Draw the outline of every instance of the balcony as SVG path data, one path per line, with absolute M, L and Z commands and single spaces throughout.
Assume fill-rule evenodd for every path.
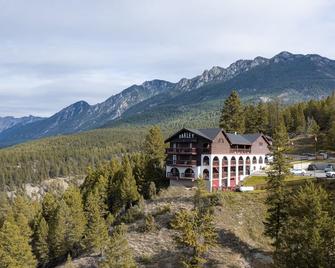
M 251 153 L 251 149 L 245 149 L 235 148 L 231 148 L 230 151 L 231 154 L 249 154 Z
M 167 163 L 167 165 L 172 166 L 196 166 L 197 164 L 197 160 L 178 160 L 172 161 L 174 160 L 169 160 L 165 163 Z
M 195 177 L 194 173 L 180 173 L 180 174 L 168 172 L 167 174 L 167 178 L 172 179 L 193 179 L 191 180 L 195 179 Z
M 184 147 L 186 148 L 179 147 L 181 148 L 167 148 L 166 151 L 167 154 L 197 154 L 197 148 L 190 148 Z

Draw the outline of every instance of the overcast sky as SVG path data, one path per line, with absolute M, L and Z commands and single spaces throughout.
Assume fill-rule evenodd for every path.
M 0 116 L 10 115 L 19 116 L 30 115 L 49 116 L 71 103 L 84 99 L 91 104 L 101 102 L 112 95 L 135 83 L 140 84 L 145 81 L 157 78 L 175 82 L 184 77 L 192 77 L 216 65 L 224 67 L 239 59 L 249 59 L 259 56 L 271 57 L 281 51 L 306 54 L 315 53 L 335 59 L 335 1 L 329 0 L 244 0 L 111 0 L 0 0 Z

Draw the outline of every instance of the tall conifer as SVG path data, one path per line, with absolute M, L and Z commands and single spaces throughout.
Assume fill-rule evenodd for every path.
M 221 128 L 222 128 L 227 132 L 233 132 L 244 133 L 245 128 L 244 125 L 244 121 L 243 106 L 242 106 L 240 98 L 236 90 L 235 92 L 235 89 L 225 101 L 223 107 L 221 111 L 220 122 L 219 124 Z

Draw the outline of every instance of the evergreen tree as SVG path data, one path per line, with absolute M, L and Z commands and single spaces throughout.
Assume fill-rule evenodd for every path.
M 0 230 L 0 267 L 11 267 L 16 268 L 23 267 L 32 268 L 36 267 L 36 261 L 32 253 L 32 250 L 27 237 L 21 233 L 20 227 L 15 224 L 14 219 L 7 219 Z
M 256 110 L 257 118 L 257 122 L 256 124 L 258 129 L 257 133 L 258 132 L 266 134 L 270 134 L 268 132 L 268 118 L 269 116 L 266 110 L 266 106 L 263 102 L 259 102 L 257 105 Z
M 131 207 L 134 202 L 138 201 L 140 196 L 137 190 L 137 187 L 135 179 L 133 175 L 131 165 L 128 157 L 124 157 L 122 161 L 122 168 L 115 176 L 115 181 L 113 189 L 112 198 L 113 208 L 115 212 L 123 208 L 127 208 Z
M 258 118 L 257 107 L 252 104 L 245 106 L 244 110 L 245 118 L 245 132 L 248 133 L 255 133 L 259 132 Z
M 106 256 L 100 265 L 101 268 L 108 268 L 112 267 L 125 268 L 135 268 L 136 264 L 131 251 L 128 244 L 126 237 L 127 230 L 125 225 L 121 224 L 123 225 L 116 226 L 113 232 L 110 241 L 110 243 L 106 252 Z
M 33 242 L 33 251 L 38 260 L 39 266 L 43 267 L 48 263 L 49 259 L 49 255 L 48 238 L 49 228 L 47 223 L 41 213 L 40 213 L 36 216 L 34 225 Z
M 206 189 L 204 179 L 197 179 L 197 190 L 194 197 L 194 208 L 190 211 L 182 209 L 176 213 L 175 217 L 171 223 L 172 228 L 173 228 L 179 232 L 175 238 L 177 243 L 180 247 L 188 249 L 191 255 L 183 260 L 183 266 L 192 268 L 201 267 L 206 261 L 204 254 L 212 247 L 216 244 L 217 235 L 215 231 L 212 212 L 207 190 Z
M 220 127 L 224 129 L 227 132 L 231 132 L 244 133 L 244 120 L 243 109 L 240 98 L 237 92 L 238 91 L 232 91 L 231 95 L 225 100 L 224 105 L 221 112 L 220 123 Z
M 56 213 L 49 226 L 49 238 L 50 254 L 53 260 L 56 261 L 63 259 L 67 255 L 68 251 L 66 239 L 66 235 L 68 230 L 67 221 L 68 217 L 70 217 L 69 210 L 64 200 L 60 200 Z
M 159 189 L 164 186 L 164 172 L 165 152 L 165 148 L 164 139 L 161 131 L 159 127 L 153 126 L 149 131 L 145 139 L 144 146 L 144 150 L 146 158 L 146 164 L 144 172 L 145 172 L 145 178 L 146 182 L 143 188 L 145 188 L 144 195 L 145 198 L 149 198 L 148 195 L 148 191 L 147 191 L 151 181 L 155 182 L 156 187 Z
M 288 216 L 283 229 L 282 240 L 282 244 L 277 250 L 277 265 L 281 267 L 304 267 L 308 268 L 321 267 L 333 267 L 335 260 L 335 226 L 334 217 L 332 214 L 332 205 L 331 200 L 327 192 L 320 187 L 315 185 L 311 182 L 309 182 L 290 198 L 290 205 L 288 211 Z
M 157 165 L 162 167 L 164 165 L 165 157 L 165 145 L 163 135 L 160 128 L 157 126 L 153 126 L 153 127 L 149 129 L 149 133 L 147 135 L 145 139 L 144 146 L 144 150 L 148 158 L 154 161 Z
M 68 209 L 68 216 L 66 220 L 66 245 L 67 248 L 74 256 L 77 255 L 82 247 L 81 243 L 86 226 L 86 219 L 83 207 L 81 194 L 78 188 L 72 186 L 67 189 L 63 196 L 66 205 Z
M 315 137 L 318 133 L 320 128 L 317 123 L 314 119 L 312 116 L 312 118 L 308 117 L 307 120 L 306 130 L 307 134 L 314 135 Z
M 91 192 L 88 196 L 86 204 L 85 209 L 86 216 L 88 221 L 84 239 L 85 247 L 88 252 L 98 253 L 101 255 L 103 254 L 107 246 L 108 242 L 108 227 L 104 219 L 101 214 L 101 210 L 100 210 L 98 193 Z
M 265 234 L 274 240 L 273 244 L 277 250 L 280 246 L 281 242 L 281 237 L 283 226 L 286 220 L 287 212 L 287 195 L 285 191 L 284 182 L 285 179 L 288 174 L 288 167 L 287 160 L 285 154 L 288 150 L 288 136 L 283 121 L 277 127 L 274 134 L 274 139 L 272 147 L 274 161 L 271 164 L 269 172 L 268 170 L 267 185 L 268 195 L 266 201 L 268 207 L 266 219 L 265 224 Z

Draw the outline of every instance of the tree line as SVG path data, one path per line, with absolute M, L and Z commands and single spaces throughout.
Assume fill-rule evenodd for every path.
M 126 239 L 126 228 L 123 223 L 134 214 L 134 208 L 139 206 L 143 199 L 150 199 L 164 186 L 164 170 L 165 147 L 161 130 L 157 127 L 152 127 L 146 137 L 142 153 L 123 155 L 121 162 L 115 159 L 94 169 L 90 169 L 82 185 L 72 185 L 64 192 L 55 191 L 47 192 L 41 200 L 31 200 L 22 193 L 17 193 L 15 197 L 9 199 L 3 191 L 1 195 L 0 210 L 0 267 L 52 267 L 67 260 L 69 266 L 73 257 L 77 257 L 83 254 L 97 255 L 101 267 L 123 267 L 128 268 L 135 267 L 135 262 Z
M 282 121 L 289 134 L 290 138 L 300 135 L 312 135 L 317 137 L 319 148 L 328 149 L 335 149 L 335 93 L 322 100 L 311 100 L 288 105 L 284 105 L 278 100 L 266 102 L 262 102 L 247 104 L 243 104 L 237 92 L 233 91 L 229 97 L 225 101 L 221 112 L 219 125 L 228 132 L 247 133 L 255 133 L 260 132 L 273 137 L 275 129 Z

